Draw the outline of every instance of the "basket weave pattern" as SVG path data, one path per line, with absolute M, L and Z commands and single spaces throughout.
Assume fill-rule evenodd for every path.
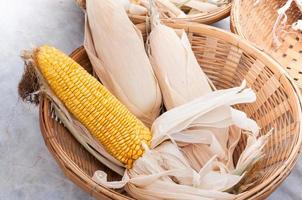
M 302 88 L 302 70 L 301 66 L 302 60 L 302 33 L 298 32 L 284 33 L 280 35 L 281 46 L 277 48 L 273 45 L 273 36 L 272 31 L 276 20 L 278 16 L 277 11 L 280 8 L 288 1 L 284 0 L 263 0 L 260 4 L 255 6 L 250 0 L 234 0 L 231 17 L 231 26 L 233 31 L 241 36 L 257 45 L 259 47 L 267 52 L 281 64 L 295 81 L 300 89 Z M 290 25 L 302 17 L 301 13 L 296 5 L 293 2 L 291 8 L 286 12 L 288 19 L 286 24 Z
M 250 87 L 257 93 L 257 102 L 238 106 L 237 108 L 244 111 L 249 116 L 256 120 L 258 124 L 262 127 L 261 134 L 264 134 L 274 127 L 274 132 L 265 148 L 265 156 L 263 160 L 257 164 L 253 172 L 245 182 L 248 183 L 257 180 L 257 184 L 249 188 L 236 199 L 262 199 L 268 196 L 286 177 L 290 172 L 294 165 L 299 154 L 299 150 L 302 140 L 301 125 L 300 100 L 297 94 L 298 90 L 284 71 L 275 61 L 241 39 L 233 35 L 205 25 L 192 25 L 168 24 L 176 28 L 182 28 L 186 30 L 192 45 L 195 54 L 200 64 L 205 72 L 213 82 L 218 89 L 228 88 L 240 85 L 244 78 Z M 95 170 L 103 170 L 107 172 L 111 180 L 116 180 L 121 178 L 92 157 L 71 135 L 63 126 L 50 117 L 50 102 L 45 98 L 43 98 L 40 105 L 40 118 L 41 130 L 47 146 L 67 176 L 73 181 L 97 199 L 131 199 L 127 195 L 118 191 L 110 190 L 96 184 L 91 178 Z M 91 66 L 83 46 L 72 53 L 71 57 L 87 69 L 91 71 Z M 235 161 L 245 146 L 245 138 L 241 138 L 240 145 L 236 148 L 235 155 Z M 142 31 L 146 28 L 141 26 Z

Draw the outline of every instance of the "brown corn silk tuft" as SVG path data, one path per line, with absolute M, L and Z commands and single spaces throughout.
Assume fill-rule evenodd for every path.
M 18 93 L 21 99 L 26 102 L 30 102 L 35 104 L 38 105 L 39 103 L 39 99 L 37 95 L 32 95 L 33 93 L 38 92 L 40 88 L 40 84 L 37 76 L 35 72 L 35 68 L 31 62 L 29 62 L 24 65 L 24 71 L 21 79 L 18 85 Z M 23 52 L 22 55 L 23 59 L 29 59 L 29 57 L 28 52 Z M 26 62 L 28 61 L 23 61 Z
M 160 112 L 162 100 L 161 93 L 151 65 L 145 50 L 144 44 L 141 33 L 133 24 L 128 17 L 122 5 L 117 2 L 108 0 L 86 0 L 86 11 L 85 40 L 84 45 L 94 69 L 98 77 L 105 86 L 110 91 L 134 114 L 148 126 L 150 127 L 153 122 Z

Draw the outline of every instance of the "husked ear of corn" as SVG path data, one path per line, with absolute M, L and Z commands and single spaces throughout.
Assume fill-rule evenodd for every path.
M 183 30 L 180 38 L 173 29 L 160 23 L 158 14 L 151 0 L 151 31 L 149 38 L 150 57 L 163 94 L 163 100 L 167 110 L 176 109 L 180 106 L 191 103 L 191 109 L 187 108 L 181 116 L 173 116 L 170 111 L 169 117 L 164 120 L 165 112 L 161 117 L 161 125 L 154 123 L 152 129 L 155 138 L 159 138 L 157 132 L 157 128 L 163 130 L 165 123 L 167 127 L 172 126 L 166 132 L 170 131 L 175 134 L 182 127 L 182 132 L 171 137 L 177 140 L 188 160 L 193 168 L 198 171 L 214 156 L 217 156 L 219 161 L 228 166 L 230 170 L 234 170 L 232 156 L 234 148 L 238 142 L 241 135 L 241 129 L 245 129 L 255 134 L 259 131 L 257 124 L 246 116 L 243 112 L 233 109 L 231 105 L 243 103 L 253 102 L 256 98 L 252 92 L 244 98 L 236 100 L 237 97 L 232 95 L 226 91 L 217 91 L 217 95 L 211 96 L 213 92 L 211 86 L 212 85 L 198 63 L 192 50 L 186 33 Z M 206 105 L 207 100 L 203 99 L 204 105 L 208 110 L 202 114 L 200 109 L 194 108 L 194 100 L 207 96 L 213 100 Z M 221 99 L 215 102 L 215 98 Z M 234 102 L 228 105 L 228 101 Z M 237 127 L 229 127 L 235 124 Z M 172 131 L 173 127 L 176 130 Z
M 104 186 L 112 188 L 123 188 L 136 199 L 173 199 L 177 200 L 190 199 L 235 199 L 236 196 L 227 192 L 240 182 L 247 168 L 262 155 L 261 149 L 265 143 L 265 139 L 257 140 L 256 144 L 248 145 L 248 149 L 244 152 L 240 162 L 240 167 L 230 171 L 227 166 L 218 159 L 221 144 L 214 137 L 215 128 L 224 130 L 234 124 L 239 125 L 239 128 L 255 131 L 259 130 L 257 124 L 251 120 L 242 112 L 232 109 L 231 105 L 242 103 L 249 103 L 255 101 L 256 97 L 253 90 L 246 88 L 246 81 L 239 87 L 212 92 L 206 76 L 194 68 L 194 63 L 200 69 L 194 61 L 193 53 L 186 42 L 181 43 L 173 30 L 160 24 L 158 16 L 154 19 L 154 2 L 151 0 L 151 16 L 153 28 L 149 38 L 152 58 L 156 73 L 165 98 L 169 101 L 164 100 L 166 106 L 172 108 L 157 118 L 153 124 L 151 131 L 153 135 L 150 148 L 134 163 L 133 168 L 126 170 L 123 179 L 118 182 L 108 183 L 106 173 L 99 171 L 95 172 L 93 180 Z M 199 168 L 193 167 L 191 158 L 198 162 L 204 152 L 199 149 L 197 157 L 187 155 L 191 153 L 180 151 L 181 145 L 211 146 L 212 156 Z M 185 91 L 189 86 L 186 81 L 193 75 L 183 69 L 192 70 L 200 76 L 192 77 L 199 85 L 189 85 L 204 93 L 203 95 Z M 231 138 L 231 149 L 236 145 L 236 139 Z M 154 29 L 158 28 L 158 34 L 152 35 Z M 255 155 L 251 155 L 251 151 L 256 149 Z M 158 48 L 154 55 L 154 47 Z M 179 75 L 174 71 L 179 71 Z M 184 94 L 189 96 L 180 96 Z
M 54 94 L 64 105 L 71 115 L 77 119 L 104 148 L 109 154 L 129 168 L 131 168 L 134 161 L 144 154 L 143 144 L 149 146 L 152 136 L 150 130 L 139 120 L 101 84 L 92 76 L 78 64 L 73 60 L 60 51 L 52 47 L 46 46 L 41 46 L 33 51 L 32 57 L 41 86 L 41 88 L 49 88 Z
M 150 58 L 155 73 L 160 85 L 162 91 L 164 104 L 168 110 L 172 108 L 183 104 L 191 100 L 194 100 L 202 95 L 212 91 L 211 87 L 207 78 L 203 71 L 201 69 L 190 47 L 185 45 L 188 44 L 188 39 L 184 30 L 180 39 L 173 29 L 162 24 L 153 17 L 154 20 L 149 37 Z
M 86 0 L 86 9 L 87 13 L 86 17 L 85 40 L 84 45 L 94 69 L 98 77 L 104 85 L 111 92 L 134 114 L 149 127 L 160 112 L 162 100 L 160 90 L 151 65 L 145 50 L 144 43 L 140 32 L 137 30 L 128 17 L 122 5 L 115 1 L 109 0 Z

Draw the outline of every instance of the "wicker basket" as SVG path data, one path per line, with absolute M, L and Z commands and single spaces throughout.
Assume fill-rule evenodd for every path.
M 207 13 L 203 13 L 201 14 L 197 17 L 188 17 L 184 19 L 172 19 L 174 18 L 167 19 L 163 19 L 170 22 L 192 22 L 204 24 L 211 24 L 221 20 L 229 16 L 231 10 L 232 4 L 231 2 L 224 6 L 222 6 L 213 11 Z M 146 16 L 136 15 L 129 15 L 130 19 L 136 24 L 140 23 L 144 23 L 146 20 Z
M 220 7 L 212 11 L 207 13 L 203 13 L 197 16 L 192 17 L 188 17 L 184 19 L 171 19 L 173 18 L 166 19 L 162 19 L 171 22 L 193 22 L 205 24 L 211 24 L 221 20 L 229 16 L 230 14 L 231 9 L 232 5 L 231 0 L 229 4 Z M 146 16 L 138 15 L 133 15 L 129 14 L 129 17 L 135 24 L 144 23 L 146 22 L 147 18 Z M 81 10 L 85 10 L 86 4 L 85 0 L 75 0 L 79 7 L 83 9 Z
M 277 17 L 277 10 L 285 4 L 286 0 L 267 0 L 263 1 L 256 6 L 249 0 L 234 0 L 231 16 L 231 27 L 232 31 L 252 42 L 262 49 L 266 51 L 282 65 L 296 82 L 301 90 L 302 88 L 302 70 L 301 66 L 302 58 L 302 34 L 301 32 L 294 34 L 287 34 L 281 35 L 281 46 L 277 48 L 272 44 L 272 30 Z M 291 24 L 302 17 L 302 15 L 294 3 L 292 3 L 291 9 L 287 11 L 288 23 Z
M 194 24 L 189 25 L 173 24 L 167 24 L 175 28 L 182 28 L 187 31 L 194 51 L 203 69 L 218 89 L 227 88 L 239 85 L 244 78 L 247 81 L 249 86 L 253 88 L 257 95 L 257 102 L 250 104 L 237 106 L 237 108 L 244 111 L 251 117 L 256 120 L 262 128 L 261 133 L 262 135 L 272 128 L 276 131 L 271 137 L 268 144 L 265 149 L 266 154 L 264 159 L 260 161 L 254 169 L 247 182 L 256 181 L 254 185 L 239 196 L 238 199 L 263 199 L 271 194 L 278 186 L 289 174 L 293 168 L 298 157 L 302 141 L 301 122 L 301 104 L 297 88 L 284 70 L 274 60 L 251 45 L 244 40 L 234 35 L 209 26 Z M 99 162 L 86 151 L 72 136 L 62 125 L 53 120 L 50 116 L 50 102 L 46 99 L 42 99 L 40 106 L 40 120 L 41 130 L 48 148 L 51 152 L 66 175 L 70 179 L 97 199 L 132 199 L 125 194 L 118 191 L 107 189 L 95 183 L 91 178 L 94 172 L 101 169 L 109 173 L 110 180 L 116 180 L 122 178 L 111 171 Z M 82 46 L 71 54 L 71 57 L 87 69 L 91 70 L 90 62 Z M 242 138 L 240 143 L 235 151 L 234 159 L 237 160 L 245 145 L 245 138 Z M 143 31 L 146 28 L 141 25 L 140 27 Z M 261 176 L 253 176 L 260 173 Z

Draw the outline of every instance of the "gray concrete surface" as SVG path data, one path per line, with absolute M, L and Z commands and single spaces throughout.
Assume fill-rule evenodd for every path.
M 39 128 L 37 108 L 20 102 L 17 96 L 17 84 L 23 69 L 23 64 L 19 56 L 21 50 L 44 44 L 49 44 L 57 47 L 68 53 L 80 45 L 83 39 L 83 16 L 81 12 L 74 4 L 72 0 L 0 0 L 0 63 L 0 169 L 0 200 L 38 200 L 42 199 L 47 200 L 88 200 L 92 198 L 66 178 L 62 173 L 46 148 L 42 139 Z M 298 165 L 291 175 L 282 185 L 270 198 L 272 200 L 302 200 L 302 161 L 300 160 Z M 225 20 L 216 24 L 216 26 L 228 29 L 229 20 Z

